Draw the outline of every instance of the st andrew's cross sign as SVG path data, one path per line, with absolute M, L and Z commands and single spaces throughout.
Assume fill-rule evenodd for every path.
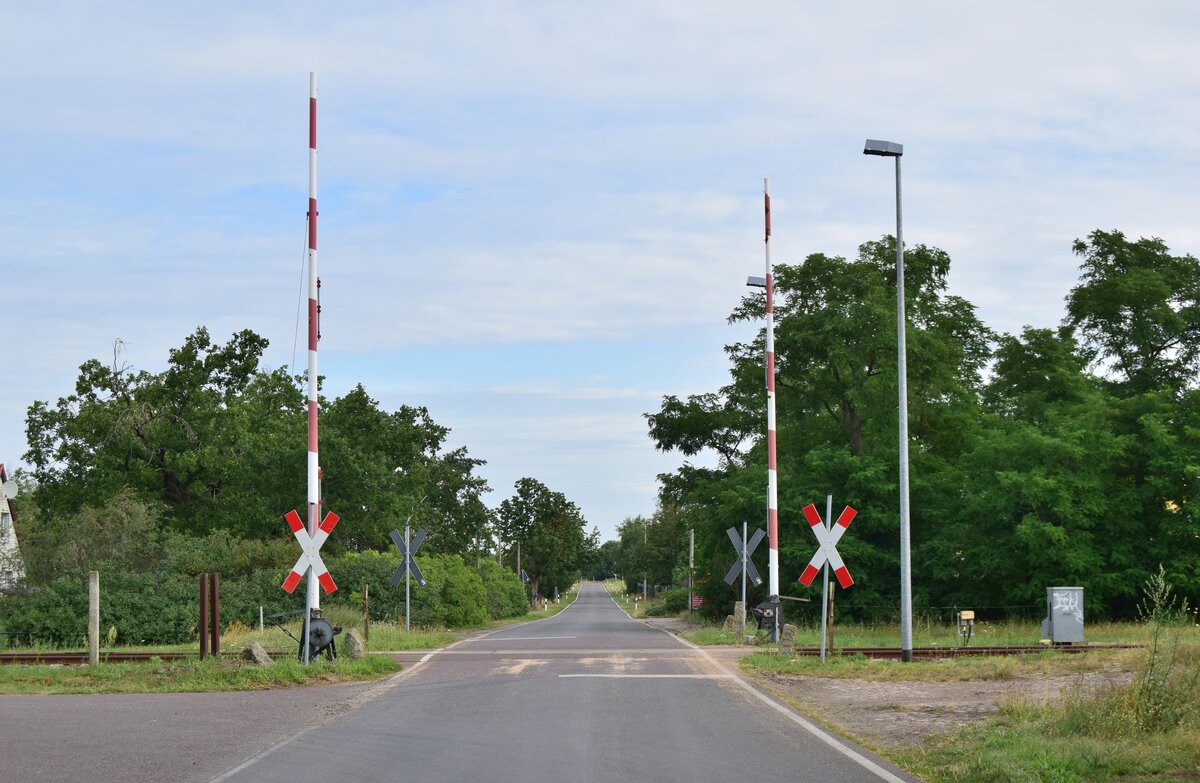
M 426 535 L 425 529 L 419 529 L 412 538 L 411 543 L 406 543 L 405 537 L 395 530 L 390 531 L 390 538 L 402 554 L 403 562 L 396 570 L 391 581 L 392 587 L 397 587 L 408 571 L 419 587 L 424 587 L 426 583 L 422 573 L 416 563 L 414 558 Z M 409 529 L 406 525 L 406 534 Z
M 286 513 L 285 518 L 302 549 L 302 553 L 289 575 L 282 584 L 282 588 L 289 593 L 293 592 L 303 577 L 305 571 L 310 567 L 327 595 L 333 593 L 337 588 L 320 555 L 320 549 L 341 518 L 330 511 L 322 521 L 314 535 L 310 536 L 297 512 L 293 510 Z
M 843 589 L 850 587 L 854 583 L 837 549 L 836 545 L 857 513 L 853 508 L 846 506 L 832 527 L 827 528 L 815 506 L 811 504 L 804 508 L 803 512 L 819 542 L 819 548 L 806 567 L 799 580 L 806 587 L 810 585 L 826 561 L 833 567 L 835 576 Z

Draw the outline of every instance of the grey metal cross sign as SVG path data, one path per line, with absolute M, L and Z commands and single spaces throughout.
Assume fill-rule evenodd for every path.
M 745 567 L 747 574 L 757 587 L 763 581 L 749 557 L 765 535 L 765 531 L 760 528 L 756 530 L 745 545 L 734 527 L 727 529 L 727 533 L 739 557 L 725 578 L 725 582 L 731 585 Z
M 405 539 L 397 530 L 390 531 L 390 538 L 403 555 L 403 562 L 394 574 L 391 583 L 393 587 L 398 587 L 407 570 L 421 587 L 425 587 L 426 582 L 414 558 L 426 535 L 426 530 L 420 529 L 414 535 L 410 544 L 406 546 Z

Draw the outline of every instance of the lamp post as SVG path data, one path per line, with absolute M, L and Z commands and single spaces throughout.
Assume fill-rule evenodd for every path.
M 896 219 L 897 332 L 898 340 L 899 452 L 900 532 L 901 598 L 901 659 L 905 662 L 912 661 L 912 610 L 911 587 L 910 529 L 907 385 L 903 248 L 902 219 L 901 160 L 904 145 L 888 141 L 867 139 L 862 154 L 895 158 Z

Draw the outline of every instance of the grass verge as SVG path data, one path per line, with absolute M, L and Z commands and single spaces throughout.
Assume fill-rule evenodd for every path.
M 384 657 L 371 656 L 353 661 L 343 658 L 333 665 L 322 659 L 306 667 L 294 658 L 279 659 L 270 667 L 262 667 L 240 660 L 192 659 L 168 662 L 154 659 L 145 663 L 100 664 L 96 666 L 26 666 L 16 665 L 0 667 L 0 695 L 144 693 L 235 691 L 272 689 L 299 685 L 328 684 L 376 679 L 400 671 L 400 665 Z
M 1144 625 L 1148 646 L 1137 650 L 1096 650 L 1070 655 L 1055 651 L 1011 657 L 948 659 L 907 664 L 869 660 L 861 656 L 832 657 L 824 666 L 816 659 L 757 652 L 741 660 L 742 668 L 769 683 L 773 674 L 855 678 L 883 683 L 892 682 L 963 682 L 992 680 L 1037 681 L 1050 677 L 1098 671 L 1132 671 L 1131 683 L 1117 677 L 1098 690 L 1076 689 L 1049 703 L 1018 695 L 1001 704 L 998 716 L 927 736 L 923 745 L 913 748 L 873 747 L 876 751 L 931 783 L 1075 783 L 1200 782 L 1200 630 L 1192 624 L 1152 622 Z M 900 703 L 874 709 L 896 709 L 894 720 L 903 721 L 912 704 Z M 856 740 L 841 726 L 831 725 L 835 730 Z M 779 694 L 803 712 L 805 707 Z
M 840 679 L 858 679 L 877 682 L 941 682 L 996 681 L 1075 674 L 1096 671 L 1133 671 L 1140 650 L 1095 650 L 1084 653 L 1068 654 L 1052 650 L 1042 652 L 1013 656 L 960 657 L 936 660 L 919 660 L 908 664 L 892 661 L 871 659 L 861 655 L 828 656 L 825 665 L 816 656 L 795 656 L 770 652 L 751 653 L 740 660 L 740 664 L 745 671 L 766 676 L 779 675 L 802 675 Z
M 1131 706 L 1128 693 L 1118 689 L 1095 697 L 1073 696 L 1058 704 L 1036 704 L 1019 700 L 1003 705 L 1000 717 L 965 727 L 949 735 L 935 738 L 919 749 L 894 753 L 892 758 L 930 783 L 989 783 L 997 781 L 1049 781 L 1065 783 L 1200 781 L 1200 726 L 1179 725 L 1165 731 L 1142 731 L 1128 720 Z

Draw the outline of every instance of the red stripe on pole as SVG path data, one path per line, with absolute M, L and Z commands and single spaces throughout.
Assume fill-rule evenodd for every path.
M 855 509 L 848 506 L 846 506 L 836 521 L 836 524 L 841 526 L 844 528 L 848 528 L 857 513 Z
M 303 522 L 295 510 L 291 510 L 285 515 L 285 519 L 293 533 L 299 532 L 304 526 Z
M 773 430 L 768 430 L 768 466 L 769 470 L 776 470 L 776 432 Z
M 847 568 L 843 566 L 843 567 L 835 570 L 835 574 L 840 585 L 843 589 L 847 589 L 855 583 L 850 576 Z
M 769 194 L 764 193 L 765 223 L 765 240 L 770 238 L 771 233 L 771 222 L 770 199 Z
M 317 115 L 316 102 L 316 98 L 310 98 L 310 111 L 309 134 L 309 148 L 315 150 L 317 145 L 316 140 L 316 121 Z
M 799 579 L 799 582 L 805 586 L 810 586 L 815 577 L 819 573 L 819 569 L 809 564 Z
M 766 311 L 768 314 L 772 314 L 774 310 L 773 305 L 773 275 L 769 272 L 766 276 L 766 282 L 765 286 L 766 290 Z
M 331 533 L 338 523 L 340 519 L 338 515 L 329 511 L 319 526 L 321 530 L 327 533 Z
M 311 250 L 317 250 L 317 204 L 315 198 L 309 197 L 308 228 L 308 248 Z
M 768 391 L 773 392 L 775 391 L 775 359 L 774 352 L 767 352 L 767 364 L 766 381 Z
M 292 571 L 282 585 L 283 589 L 290 594 L 294 591 L 297 586 L 302 579 L 302 575 L 294 571 Z
M 778 511 L 774 508 L 768 508 L 768 527 L 769 549 L 774 550 L 778 550 Z
M 317 413 L 318 405 L 316 401 L 309 401 L 308 406 L 308 451 L 316 454 L 318 447 Z
M 814 504 L 810 504 L 803 509 L 803 513 L 810 525 L 810 526 L 815 527 L 822 524 L 822 520 Z
M 335 592 L 337 588 L 329 573 L 326 572 L 318 576 L 318 580 L 327 595 Z

